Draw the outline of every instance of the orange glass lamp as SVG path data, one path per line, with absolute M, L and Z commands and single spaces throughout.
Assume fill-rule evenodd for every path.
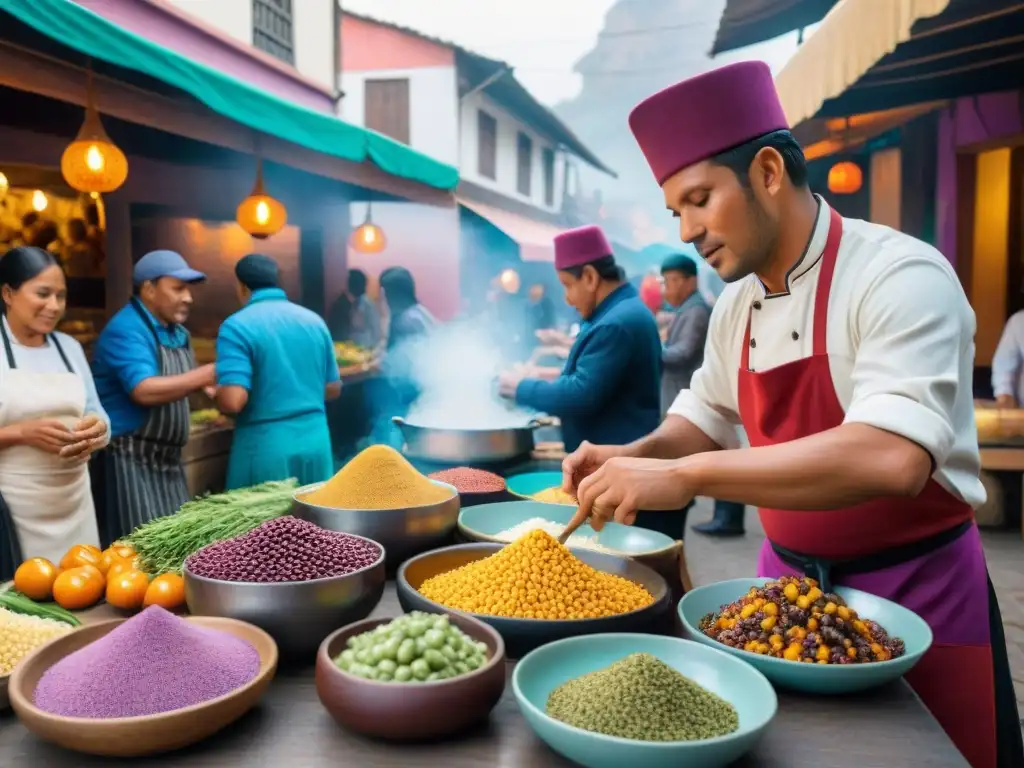
M 521 280 L 517 270 L 510 268 L 506 268 L 500 273 L 499 282 L 502 288 L 506 293 L 513 294 L 517 294 L 521 286 Z
M 88 71 L 87 100 L 85 119 L 75 140 L 64 150 L 61 160 L 61 170 L 64 179 L 71 188 L 84 193 L 110 193 L 121 187 L 126 181 L 128 174 L 128 161 L 122 150 L 115 145 L 106 133 L 95 105 L 92 69 Z
M 350 245 L 356 252 L 370 254 L 378 254 L 384 251 L 387 245 L 387 239 L 381 227 L 373 223 L 371 207 L 368 203 L 366 217 L 363 223 L 353 231 L 350 237 Z
M 9 190 L 9 181 L 6 175 L 2 172 L 0 172 L 0 200 L 3 200 Z
M 829 191 L 836 194 L 853 194 L 860 190 L 863 184 L 863 173 L 861 169 L 856 163 L 849 161 L 843 161 L 833 165 L 829 170 L 827 184 Z
M 262 169 L 262 161 L 258 158 L 256 180 L 250 195 L 240 203 L 236 211 L 236 222 L 251 236 L 258 239 L 266 239 L 280 232 L 287 223 L 287 212 L 284 204 L 265 193 Z

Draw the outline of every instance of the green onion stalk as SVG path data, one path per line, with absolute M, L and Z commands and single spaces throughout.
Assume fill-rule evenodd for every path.
M 196 498 L 186 503 L 174 514 L 151 521 L 137 528 L 125 540 L 133 547 L 139 558 L 142 569 L 154 576 L 171 572 L 180 573 L 187 558 L 195 552 L 211 544 L 242 535 L 268 521 L 289 514 L 298 481 L 291 479 Z

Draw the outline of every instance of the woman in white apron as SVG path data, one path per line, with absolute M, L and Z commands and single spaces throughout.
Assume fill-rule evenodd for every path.
M 0 581 L 10 577 L 22 558 L 43 557 L 57 563 L 73 544 L 100 544 L 87 469 L 88 456 L 107 442 L 108 422 L 97 397 L 88 363 L 79 342 L 54 330 L 66 307 L 66 281 L 55 256 L 41 249 L 24 247 L 10 250 L 0 260 L 0 289 L 3 301 L 3 316 L 0 320 L 0 546 Z

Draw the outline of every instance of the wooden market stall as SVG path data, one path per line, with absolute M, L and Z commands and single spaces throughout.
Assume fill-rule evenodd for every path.
M 322 315 L 345 287 L 350 202 L 370 199 L 450 206 L 458 171 L 383 136 L 280 99 L 137 36 L 74 3 L 52 0 L 28 3 L 11 1 L 0 6 L 0 249 L 19 243 L 41 244 L 59 255 L 69 275 L 69 311 L 63 327 L 87 346 L 130 297 L 132 264 L 145 253 L 158 248 L 177 250 L 210 279 L 195 290 L 195 305 L 188 323 L 200 361 L 213 358 L 213 340 L 223 319 L 238 308 L 232 266 L 243 255 L 257 250 L 277 259 L 288 296 Z M 119 188 L 102 194 L 72 188 L 62 170 L 62 155 L 79 130 L 90 105 L 95 107 L 110 141 L 127 160 L 127 177 Z M 237 221 L 239 205 L 251 195 L 260 170 L 265 194 L 282 205 L 287 220 L 272 221 L 268 237 L 255 237 Z M 204 448 L 195 450 L 197 462 L 227 450 Z M 196 481 L 204 490 L 216 481 Z

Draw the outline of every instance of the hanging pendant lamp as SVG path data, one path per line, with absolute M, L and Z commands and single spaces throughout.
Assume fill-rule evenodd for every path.
M 255 183 L 250 195 L 239 204 L 236 213 L 236 221 L 251 236 L 258 239 L 267 239 L 282 230 L 287 222 L 287 211 L 283 204 L 265 192 L 263 179 L 262 158 L 257 155 L 257 170 Z
M 88 193 L 107 193 L 115 191 L 125 183 L 128 173 L 128 161 L 122 150 L 116 146 L 106 133 L 96 106 L 93 70 L 91 64 L 87 70 L 87 102 L 85 119 L 74 141 L 65 149 L 61 159 L 61 169 L 64 180 L 75 190 Z
M 376 254 L 383 252 L 388 244 L 383 229 L 372 221 L 372 203 L 368 202 L 366 216 L 364 222 L 351 233 L 350 240 L 350 246 L 359 253 Z

